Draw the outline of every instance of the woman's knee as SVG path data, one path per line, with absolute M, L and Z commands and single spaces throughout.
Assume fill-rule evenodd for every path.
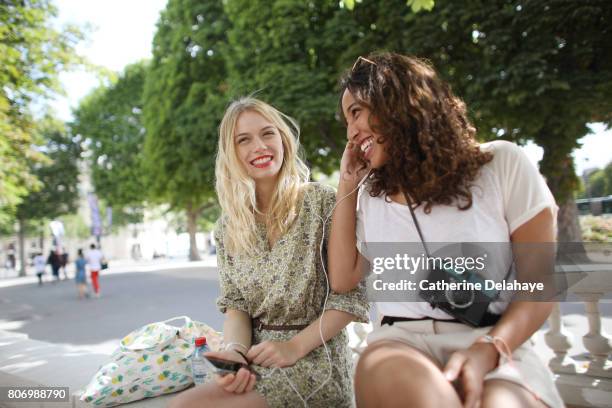
M 435 385 L 437 381 L 444 379 L 439 367 L 427 356 L 415 349 L 405 345 L 394 344 L 376 344 L 366 349 L 359 359 L 356 371 L 355 383 L 358 388 L 362 384 L 388 388 L 394 388 L 401 384 L 402 389 L 411 389 L 425 387 L 429 384 Z M 414 373 L 420 373 L 416 377 Z
M 413 407 L 460 407 L 460 402 L 454 388 L 444 377 L 438 365 L 427 356 L 417 350 L 406 345 L 393 342 L 389 344 L 377 344 L 365 350 L 359 360 L 356 372 L 355 381 L 356 398 L 358 407 L 393 406 L 405 406 L 406 398 L 410 398 Z
M 205 384 L 207 385 L 191 388 L 179 393 L 172 399 L 168 405 L 168 408 L 197 408 L 205 406 L 211 401 L 211 397 L 213 397 L 214 392 L 212 384 Z
M 252 408 L 267 408 L 268 406 L 264 397 L 254 391 L 243 394 L 237 394 L 226 392 L 214 383 L 210 383 L 190 389 L 179 394 L 169 402 L 168 408 L 202 408 L 206 407 L 227 408 L 245 407 Z
M 490 380 L 485 382 L 480 405 L 484 408 L 502 407 L 509 408 L 521 408 L 525 407 L 536 408 L 544 408 L 545 404 L 535 398 L 528 390 L 521 386 L 512 382 L 503 380 Z

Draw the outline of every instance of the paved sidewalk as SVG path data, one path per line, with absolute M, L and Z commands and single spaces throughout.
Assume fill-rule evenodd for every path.
M 215 301 L 219 293 L 216 268 L 208 261 L 190 263 L 186 262 L 161 263 L 146 265 L 116 265 L 100 274 L 101 298 L 78 299 L 76 286 L 73 279 L 38 285 L 35 277 L 17 278 L 0 281 L 5 286 L 0 288 L 0 329 L 28 334 L 31 339 L 45 341 L 108 354 L 116 347 L 117 341 L 132 330 L 151 322 L 164 320 L 175 316 L 188 315 L 193 319 L 205 322 L 218 330 L 222 328 L 223 315 L 217 310 Z M 14 282 L 19 279 L 32 282 Z
M 177 258 L 171 259 L 161 258 L 153 260 L 147 260 L 135 261 L 131 259 L 115 260 L 109 261 L 110 268 L 102 272 L 105 275 L 130 272 L 144 272 L 190 268 L 207 267 L 216 267 L 216 256 L 205 256 L 201 261 L 191 262 L 185 258 Z M 32 266 L 27 268 L 25 277 L 18 276 L 19 272 L 16 270 L 6 269 L 0 267 L 0 288 L 26 284 L 37 283 L 38 279 Z M 74 278 L 75 272 L 74 262 L 70 262 L 67 269 L 69 279 Z M 51 282 L 53 279 L 49 266 L 42 278 L 46 282 Z M 63 279 L 64 274 L 60 274 Z
M 183 315 L 205 322 L 218 330 L 222 328 L 223 315 L 216 309 L 215 300 L 219 293 L 216 266 L 209 258 L 201 262 L 161 261 L 136 264 L 132 262 L 112 262 L 110 270 L 102 271 L 101 280 L 102 298 L 78 299 L 76 286 L 73 279 L 38 285 L 36 276 L 0 279 L 0 383 L 4 385 L 46 385 L 69 386 L 71 394 L 84 388 L 101 364 L 108 361 L 108 355 L 117 348 L 119 340 L 128 333 L 148 323 Z M 144 401 L 133 408 L 163 407 L 167 402 L 167 397 Z M 81 406 L 75 398 L 69 403 L 47 406 L 72 408 Z M 30 405 L 17 404 L 22 408 Z

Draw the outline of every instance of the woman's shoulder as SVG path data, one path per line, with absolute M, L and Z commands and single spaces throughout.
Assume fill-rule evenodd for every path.
M 525 154 L 521 147 L 514 143 L 508 141 L 502 140 L 496 140 L 494 141 L 487 142 L 479 145 L 481 151 L 488 152 L 493 154 L 493 162 L 505 162 L 509 160 L 512 160 L 518 156 L 522 156 Z
M 383 193 L 374 196 L 371 194 L 372 188 L 371 184 L 367 183 L 367 182 L 360 186 L 357 193 L 358 197 L 357 200 L 357 204 L 358 208 L 365 208 L 373 205 L 376 206 L 386 206 L 394 204 L 391 200 L 387 199 L 387 196 Z
M 227 217 L 223 215 L 221 215 L 216 221 L 213 228 L 215 239 L 217 239 L 223 235 L 223 231 L 225 226 L 227 222 Z
M 315 202 L 326 201 L 330 199 L 335 199 L 336 191 L 332 186 L 325 184 L 317 182 L 310 182 L 305 184 L 303 188 L 304 194 L 304 199 L 309 200 Z
M 327 214 L 334 205 L 336 197 L 336 193 L 334 188 L 328 185 L 317 182 L 309 182 L 303 186 L 303 202 L 302 207 L 310 210 L 307 211 L 314 211 L 317 213 L 323 213 Z
M 493 159 L 482 167 L 490 170 L 500 177 L 510 177 L 518 171 L 532 165 L 530 159 L 521 147 L 514 143 L 502 140 L 491 141 L 480 145 L 481 151 L 493 153 Z
M 326 194 L 335 194 L 335 190 L 334 187 L 330 186 L 330 185 L 319 182 L 307 182 L 309 183 L 305 183 L 303 187 L 305 192 L 306 191 L 314 192 L 317 194 L 325 195 Z

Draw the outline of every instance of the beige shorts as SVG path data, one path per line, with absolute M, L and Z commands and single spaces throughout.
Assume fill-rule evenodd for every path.
M 391 340 L 406 344 L 424 353 L 443 367 L 454 352 L 458 350 L 467 348 L 479 337 L 489 332 L 492 327 L 474 328 L 461 323 L 426 320 L 419 321 L 395 322 L 392 326 L 386 325 L 376 328 L 367 338 L 368 345 L 383 340 Z M 501 359 L 497 368 L 486 375 L 485 380 L 500 379 L 517 383 L 536 395 L 543 402 L 553 408 L 565 406 L 555 386 L 551 372 L 543 363 L 532 349 L 532 341 L 528 340 L 513 352 L 513 364 Z

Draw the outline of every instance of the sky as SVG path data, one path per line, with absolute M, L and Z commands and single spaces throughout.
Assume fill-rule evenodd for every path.
M 58 24 L 71 23 L 79 25 L 89 24 L 93 29 L 90 33 L 88 42 L 79 46 L 79 51 L 94 63 L 118 72 L 127 65 L 151 57 L 151 45 L 160 11 L 164 9 L 167 0 L 55 0 L 59 13 Z M 582 147 L 575 151 L 574 155 L 577 174 L 582 174 L 585 169 L 603 167 L 612 160 L 612 130 L 604 131 L 604 125 L 594 123 L 591 127 L 593 132 L 580 140 Z M 98 81 L 94 75 L 82 72 L 61 73 L 60 78 L 68 96 L 57 98 L 53 106 L 59 117 L 64 120 L 72 119 L 71 109 L 75 108 L 80 100 L 98 85 Z M 537 164 L 542 156 L 542 149 L 532 143 L 523 148 L 532 161 Z

